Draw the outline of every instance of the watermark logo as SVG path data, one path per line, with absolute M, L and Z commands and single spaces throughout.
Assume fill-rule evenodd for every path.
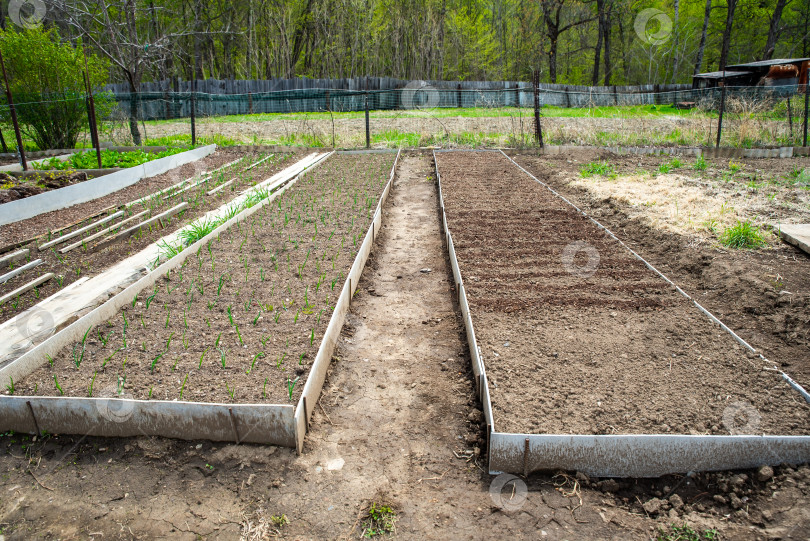
M 46 6 L 43 0 L 10 0 L 8 8 L 9 12 L 9 17 L 16 25 L 26 29 L 31 29 L 40 25 L 44 19 L 47 11 Z
M 411 81 L 402 89 L 401 96 L 401 104 L 404 109 L 411 109 L 428 110 L 437 108 L 440 103 L 440 94 L 439 90 L 424 81 Z
M 47 310 L 40 308 L 34 308 L 31 313 L 17 319 L 16 325 L 19 335 L 25 339 L 31 340 L 32 343 L 40 343 L 50 337 L 54 332 L 54 320 L 52 314 Z
M 723 426 L 733 435 L 750 435 L 759 433 L 761 416 L 758 410 L 750 403 L 746 401 L 737 401 L 725 408 L 723 414 Z
M 127 421 L 132 417 L 135 404 L 131 397 L 127 396 L 123 391 L 115 388 L 106 388 L 99 395 L 100 399 L 96 401 L 96 407 L 101 416 L 108 421 L 114 423 L 123 423 Z
M 525 504 L 527 500 L 528 491 L 526 483 L 521 479 L 514 475 L 504 473 L 495 477 L 490 485 L 489 492 L 491 498 L 495 506 L 504 511 L 509 512 L 514 512 L 520 510 Z
M 584 241 L 577 241 L 566 245 L 562 252 L 561 261 L 563 266 L 568 273 L 584 279 L 590 278 L 598 269 L 600 262 L 600 256 L 598 250 Z M 575 262 L 577 255 L 581 252 L 587 256 L 587 262 L 583 265 L 579 265 Z
M 670 39 L 673 29 L 672 21 L 666 13 L 656 8 L 648 8 L 641 11 L 636 17 L 634 21 L 634 29 L 638 37 L 644 42 L 651 45 L 661 45 Z

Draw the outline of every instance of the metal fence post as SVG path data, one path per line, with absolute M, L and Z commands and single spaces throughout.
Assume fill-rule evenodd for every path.
M 718 129 L 716 141 L 716 148 L 719 148 L 721 139 L 723 118 L 725 104 L 726 92 L 726 87 L 724 79 L 719 83 L 722 85 L 721 92 L 721 100 L 719 114 L 718 125 Z
M 6 72 L 2 55 L 0 52 L 0 68 L 2 68 L 3 77 L 5 82 L 5 86 L 7 98 L 18 147 L 18 151 L 22 168 L 25 172 L 28 168 L 22 141 L 21 134 L 13 101 L 9 86 Z
M 794 135 L 792 115 L 791 98 L 787 96 L 786 100 L 787 104 L 787 110 L 789 126 L 790 136 L 792 142 L 792 140 Z
M 96 150 L 97 164 L 100 170 L 102 167 L 102 163 L 100 143 L 98 134 L 94 100 L 91 82 L 89 78 L 89 72 L 87 63 L 86 50 L 83 49 L 85 66 L 85 80 L 87 95 L 88 118 L 90 126 L 91 138 L 92 143 Z
M 195 95 L 196 87 L 196 76 L 191 81 L 191 109 L 190 113 L 191 123 L 191 135 L 192 145 L 196 145 L 196 121 L 195 117 L 196 113 Z
M 366 141 L 366 148 L 370 148 L 370 135 L 369 114 L 368 91 L 368 77 L 366 77 L 366 89 L 364 97 L 365 119 Z
M 460 83 L 457 86 L 457 107 L 460 108 L 462 107 L 462 87 Z
M 807 91 L 810 89 L 806 88 L 810 85 L 804 85 L 804 137 L 802 141 L 802 146 L 805 147 L 807 146 L 807 103 L 810 98 L 810 92 Z
M 534 70 L 532 82 L 533 87 L 534 105 L 535 131 L 536 139 L 542 149 L 543 148 L 542 127 L 541 129 L 539 106 L 539 70 Z

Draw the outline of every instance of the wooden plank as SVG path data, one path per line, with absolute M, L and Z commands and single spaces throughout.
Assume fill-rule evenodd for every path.
M 163 197 L 163 200 L 167 200 L 177 196 L 190 190 L 202 184 L 210 181 L 212 177 L 208 176 L 197 182 L 193 184 L 187 186 L 173 193 L 171 193 Z
M 25 257 L 30 253 L 28 248 L 16 251 L 4 256 L 0 257 L 0 267 L 7 266 L 11 263 Z
M 37 259 L 7 273 L 1 276 L 0 277 L 0 284 L 2 284 L 21 274 L 26 271 L 36 267 L 43 263 L 43 259 Z
M 1 305 L 10 300 L 21 294 L 26 292 L 49 280 L 55 276 L 54 273 L 48 273 L 32 281 L 9 293 L 1 297 L 0 298 L 0 305 Z
M 60 248 L 60 253 L 66 253 L 82 245 L 90 242 L 101 236 L 117 229 L 130 222 L 143 216 L 149 212 L 145 210 L 109 227 L 75 243 L 61 249 Z
M 68 234 L 40 245 L 38 249 L 43 250 L 55 245 L 60 244 L 78 236 L 89 230 L 104 224 L 124 215 L 124 211 L 119 211 L 98 221 L 76 230 Z
M 183 202 L 165 212 L 151 218 L 106 239 L 104 241 L 93 247 L 94 251 L 104 248 L 110 244 L 129 237 L 133 235 L 142 229 L 156 223 L 160 224 L 161 228 L 164 227 L 162 220 L 170 217 L 188 208 L 188 202 Z
M 117 207 L 116 205 L 112 205 L 99 211 L 95 213 L 80 219 L 72 223 L 55 230 L 51 231 L 52 236 L 62 232 L 67 229 L 69 229 L 86 221 L 94 219 L 104 214 Z

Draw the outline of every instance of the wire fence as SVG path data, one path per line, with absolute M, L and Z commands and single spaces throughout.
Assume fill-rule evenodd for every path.
M 202 143 L 235 144 L 275 144 L 354 148 L 364 147 L 473 146 L 536 146 L 534 86 L 525 83 L 511 88 L 488 89 L 437 88 L 425 83 L 392 90 L 356 90 L 302 89 L 259 93 L 223 94 L 183 91 L 179 92 L 95 93 L 99 138 L 102 144 L 125 145 L 140 137 L 141 144 L 154 145 Z M 537 110 L 545 144 L 676 146 L 768 147 L 806 145 L 805 134 L 807 100 L 802 85 L 785 85 L 692 89 L 678 84 L 670 91 L 649 91 L 649 87 L 549 87 L 537 84 Z M 26 147 L 33 149 L 43 132 L 65 129 L 53 115 L 69 115 L 80 145 L 90 146 L 86 96 L 71 96 L 53 99 L 48 96 L 15 104 Z M 15 137 L 8 120 L 9 106 L 0 101 L 0 119 L 4 121 L 4 139 L 13 151 Z

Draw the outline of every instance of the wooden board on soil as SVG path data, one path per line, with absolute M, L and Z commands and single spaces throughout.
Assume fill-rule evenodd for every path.
M 714 325 L 687 300 L 598 227 L 526 175 L 499 153 L 439 153 L 437 157 L 447 218 L 452 233 L 480 347 L 489 378 L 495 428 L 500 432 L 565 434 L 662 433 L 697 434 L 807 434 L 810 429 L 810 407 L 795 391 L 726 333 Z
M 283 194 L 244 221 L 225 232 L 139 296 L 115 318 L 88 331 L 84 341 L 70 345 L 15 386 L 15 394 L 31 396 L 123 396 L 139 399 L 268 404 L 297 402 L 350 267 L 366 233 L 395 156 L 391 155 L 334 156 L 301 178 Z

